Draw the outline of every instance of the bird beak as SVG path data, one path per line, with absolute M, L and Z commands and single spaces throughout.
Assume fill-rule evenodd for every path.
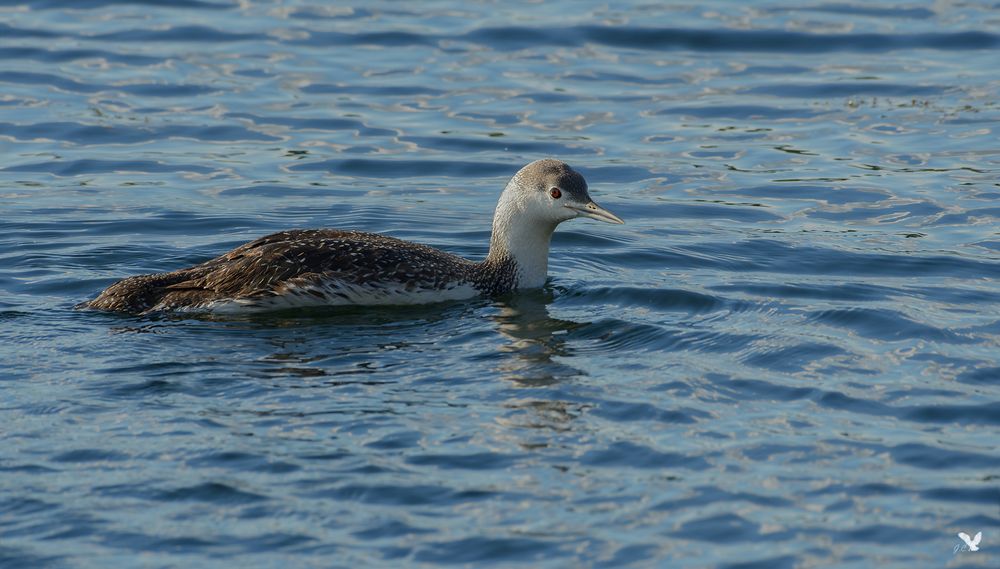
M 578 217 L 586 217 L 609 223 L 620 224 L 624 224 L 623 220 L 614 214 L 595 203 L 595 202 L 591 201 L 583 206 L 572 204 L 566 204 L 566 207 L 575 211 Z

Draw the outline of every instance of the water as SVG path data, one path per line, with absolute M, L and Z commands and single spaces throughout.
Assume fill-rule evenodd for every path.
M 3 0 L 0 14 L 0 567 L 325 567 L 523 564 L 534 567 L 996 567 L 1000 532 L 1000 229 L 999 8 L 991 1 L 919 3 L 566 3 L 359 3 L 353 7 L 301 2 Z M 544 156 L 562 157 L 588 176 L 596 200 L 628 221 L 626 226 L 570 221 L 555 233 L 547 289 L 514 297 L 414 308 L 276 314 L 243 319 L 139 318 L 72 310 L 119 277 L 192 265 L 259 235 L 291 227 L 341 227 L 383 232 L 479 259 L 486 252 L 491 211 L 502 185 L 521 165 Z M 959 551 L 958 531 L 983 534 L 981 552 Z

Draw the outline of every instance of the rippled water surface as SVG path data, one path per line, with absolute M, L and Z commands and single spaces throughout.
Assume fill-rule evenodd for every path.
M 586 3 L 364 2 L 353 6 L 302 1 L 0 0 L 0 567 L 329 567 L 521 564 L 534 567 L 997 567 L 1000 531 L 1000 8 L 993 1 L 887 3 Z M 72 309 L 120 277 L 196 264 L 254 237 L 289 227 L 340 227 L 382 232 L 481 259 L 498 191 L 520 165 L 548 155 L 566 160 L 587 176 L 595 199 L 628 221 L 623 227 L 574 220 L 555 234 L 546 289 L 507 298 L 421 307 L 319 311 L 223 320 L 109 315 Z M 958 532 L 983 533 L 980 552 L 962 551 Z

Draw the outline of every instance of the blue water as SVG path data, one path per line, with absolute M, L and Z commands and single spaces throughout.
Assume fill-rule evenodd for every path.
M 289 1 L 0 0 L 0 567 L 316 567 L 409 566 L 654 567 L 997 567 L 1000 538 L 1000 9 L 994 1 L 890 3 L 763 2 L 593 3 L 358 2 L 356 6 Z M 292 227 L 340 227 L 382 232 L 479 259 L 486 253 L 491 212 L 503 183 L 523 164 L 546 155 L 564 159 L 587 176 L 594 199 L 628 221 L 624 227 L 574 220 L 556 232 L 545 290 L 506 298 L 422 307 L 336 310 L 227 319 L 128 317 L 72 309 L 120 277 L 193 265 L 257 236 Z M 959 532 L 984 534 L 979 552 L 956 550 Z

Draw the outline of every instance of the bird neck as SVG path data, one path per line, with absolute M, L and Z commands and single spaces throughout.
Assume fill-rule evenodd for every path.
M 513 288 L 537 288 L 543 285 L 547 277 L 547 268 L 550 240 L 557 224 L 542 222 L 524 211 L 527 205 L 515 198 L 513 192 L 504 192 L 498 204 L 493 221 L 490 249 L 484 264 L 496 266 L 513 262 L 516 276 L 513 283 Z

